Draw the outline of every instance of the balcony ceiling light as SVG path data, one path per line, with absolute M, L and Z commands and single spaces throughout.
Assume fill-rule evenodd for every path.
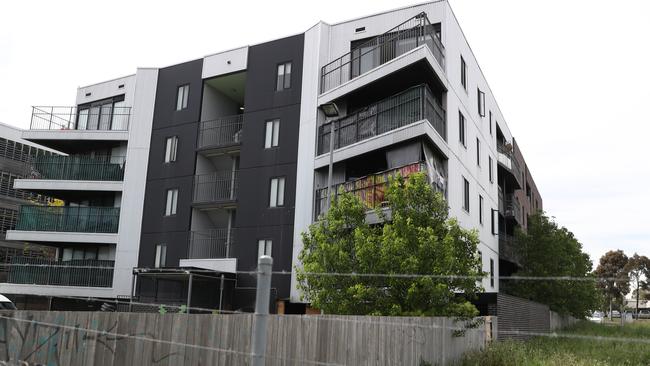
M 331 118 L 340 116 L 339 115 L 339 110 L 337 106 L 334 102 L 324 104 L 320 106 L 321 111 L 322 110 L 326 117 Z

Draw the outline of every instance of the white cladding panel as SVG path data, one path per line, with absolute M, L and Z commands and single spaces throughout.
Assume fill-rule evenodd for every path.
M 204 57 L 202 72 L 202 78 L 205 79 L 217 76 L 245 70 L 247 66 L 248 46 L 239 48 Z

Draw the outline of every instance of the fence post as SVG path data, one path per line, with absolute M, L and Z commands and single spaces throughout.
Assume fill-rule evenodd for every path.
M 253 320 L 251 364 L 253 366 L 265 366 L 266 337 L 269 309 L 271 280 L 271 276 L 273 259 L 269 256 L 261 255 L 258 260 L 256 299 L 255 314 Z

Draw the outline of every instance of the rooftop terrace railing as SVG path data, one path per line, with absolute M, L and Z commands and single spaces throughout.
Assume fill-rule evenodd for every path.
M 424 12 L 423 12 L 380 35 L 375 37 L 322 67 L 321 72 L 321 93 L 326 92 L 371 70 L 405 53 L 422 45 L 427 45 L 434 57 L 444 70 L 445 64 L 445 49 Z
M 18 257 L 14 257 L 11 262 L 7 277 L 7 282 L 15 284 L 28 284 L 54 286 L 106 287 L 111 287 L 113 281 L 114 261 L 108 260 L 81 260 L 59 261 L 48 259 Z
M 211 120 L 201 121 L 199 130 L 197 148 L 201 149 L 206 148 L 227 146 L 241 143 L 242 140 L 243 114 L 228 116 Z
M 71 106 L 34 106 L 31 119 L 30 130 L 105 130 L 124 131 L 128 130 L 131 107 L 114 106 L 111 104 L 107 104 L 100 106 L 83 107 Z
M 408 89 L 402 92 L 378 102 L 370 105 L 344 117 L 319 126 L 318 145 L 318 156 L 329 152 L 331 130 L 332 124 L 335 124 L 334 150 L 425 119 L 430 123 L 442 138 L 446 141 L 446 114 L 444 110 L 426 85 L 420 85 Z
M 78 232 L 91 233 L 118 233 L 118 228 L 120 211 L 120 207 L 88 207 L 66 206 L 41 206 L 23 205 L 20 209 L 18 221 L 15 230 L 24 231 Z
M 60 155 L 42 155 L 34 158 L 29 166 L 29 171 L 26 178 L 31 179 L 70 180 L 101 181 L 123 181 L 126 158 L 122 156 L 99 156 L 77 155 L 64 156 Z

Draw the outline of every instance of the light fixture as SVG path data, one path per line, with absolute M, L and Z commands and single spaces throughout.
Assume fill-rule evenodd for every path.
M 244 110 L 244 106 L 240 106 L 239 109 L 243 111 Z
M 337 106 L 334 102 L 330 102 L 324 104 L 320 106 L 321 111 L 322 110 L 326 117 L 331 118 L 340 116 L 339 115 L 339 110 Z

